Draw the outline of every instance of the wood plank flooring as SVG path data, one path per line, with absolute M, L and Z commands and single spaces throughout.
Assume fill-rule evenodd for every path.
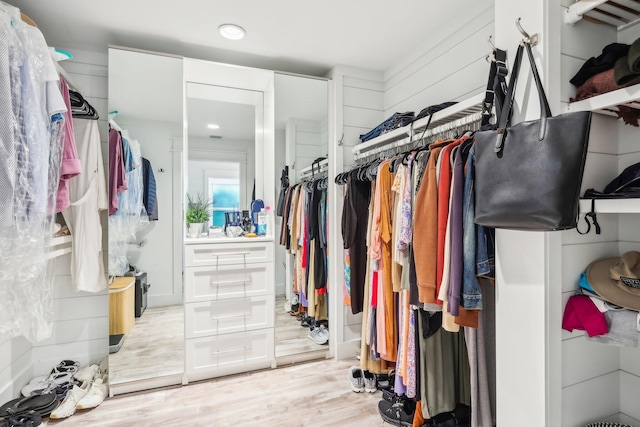
M 274 427 L 385 426 L 378 413 L 377 405 L 382 393 L 352 393 L 347 376 L 349 367 L 358 364 L 358 360 L 337 361 L 330 359 L 274 369 L 233 376 L 177 387 L 109 398 L 97 408 L 78 412 L 68 419 L 59 421 L 50 420 L 46 425 L 63 427 L 80 426 L 112 427 L 134 426 L 138 427 L 155 426 L 201 427 L 251 426 Z
M 301 326 L 299 321 L 288 313 L 284 311 L 285 296 L 276 296 L 275 303 L 275 356 L 278 357 L 286 356 L 308 352 L 323 350 L 328 350 L 328 345 L 318 345 L 308 338 L 309 329 Z
M 130 333 L 126 336 L 122 347 L 117 353 L 109 355 L 110 384 L 118 384 L 156 377 L 162 375 L 181 374 L 184 369 L 184 310 L 182 305 L 173 305 L 146 309 L 140 318 L 136 318 L 135 325 Z

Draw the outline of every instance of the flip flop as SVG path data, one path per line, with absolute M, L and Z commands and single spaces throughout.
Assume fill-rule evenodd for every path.
M 27 397 L 23 397 L 11 400 L 0 407 L 0 418 L 5 418 L 26 413 L 30 411 L 41 411 L 45 412 L 49 409 L 49 413 L 54 410 L 58 403 L 55 394 L 43 394 Z M 55 405 L 52 409 L 53 403 Z
M 41 415 L 37 412 L 33 411 L 29 411 L 29 412 L 9 417 L 9 418 L 5 420 L 5 424 L 2 426 L 11 427 L 36 427 L 42 424 L 42 419 Z

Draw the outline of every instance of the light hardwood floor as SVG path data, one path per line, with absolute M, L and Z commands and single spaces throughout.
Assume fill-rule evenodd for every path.
M 315 351 L 328 350 L 328 345 L 318 345 L 308 338 L 309 328 L 301 326 L 299 321 L 288 313 L 284 311 L 285 296 L 276 296 L 275 303 L 275 356 L 279 357 Z
M 126 336 L 122 348 L 116 353 L 109 355 L 109 362 L 110 384 L 118 384 L 156 377 L 162 375 L 180 374 L 184 370 L 184 309 L 182 305 L 173 305 L 146 309 L 140 318 L 136 318 L 135 325 L 130 333 Z
M 47 426 L 145 427 L 150 426 L 207 427 L 248 426 L 272 427 L 384 426 L 376 407 L 382 395 L 379 391 L 373 394 L 352 392 L 347 377 L 349 367 L 358 364 L 357 360 L 336 361 L 329 359 L 228 377 L 196 383 L 190 385 L 115 397 L 107 400 L 97 408 L 78 412 L 68 419 L 60 421 L 49 420 Z

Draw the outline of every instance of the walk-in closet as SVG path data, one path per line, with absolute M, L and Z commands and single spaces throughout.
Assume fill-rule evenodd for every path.
M 640 147 L 640 0 L 456 0 L 389 4 L 385 2 L 206 2 L 44 2 L 0 1 L 0 113 L 0 391 L 0 425 L 122 426 L 127 425 L 228 426 L 305 426 L 640 427 L 640 413 L 635 397 L 640 389 L 640 226 Z M 528 178 L 517 172 L 486 192 L 487 154 L 479 145 L 495 135 L 492 159 L 509 159 L 508 145 L 517 125 L 536 126 L 536 141 L 545 141 L 549 119 L 576 112 L 587 121 L 578 193 L 557 203 L 578 205 L 569 225 L 529 231 L 506 223 L 523 218 L 519 204 L 503 223 L 491 226 L 475 216 L 492 210 L 487 197 Z M 555 164 L 569 173 L 562 157 L 539 165 L 539 182 L 547 182 Z M 544 194 L 526 203 L 535 208 L 549 203 Z

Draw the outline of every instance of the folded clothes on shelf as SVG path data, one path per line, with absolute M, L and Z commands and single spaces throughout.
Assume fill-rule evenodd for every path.
M 360 135 L 359 139 L 363 142 L 365 142 L 392 130 L 403 127 L 411 123 L 414 119 L 415 113 L 411 112 L 400 113 L 396 112 L 390 117 L 370 131 L 365 134 Z

